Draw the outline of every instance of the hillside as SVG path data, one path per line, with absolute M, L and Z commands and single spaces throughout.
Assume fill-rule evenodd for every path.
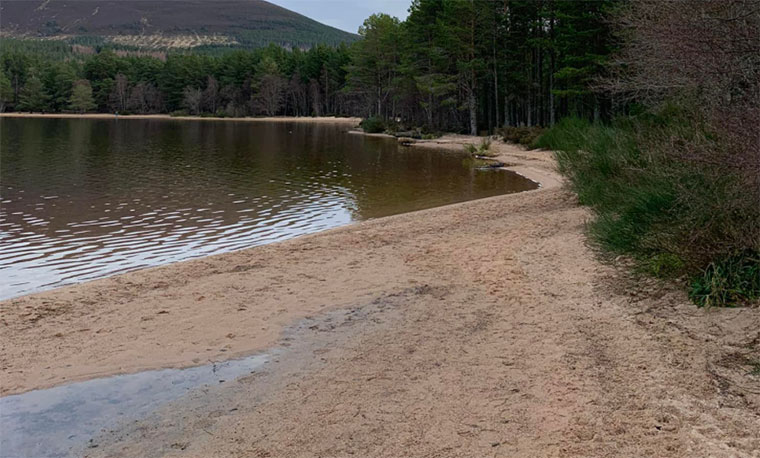
M 7 37 L 57 39 L 87 44 L 101 41 L 152 49 L 189 48 L 206 45 L 230 45 L 244 47 L 256 47 L 274 43 L 290 47 L 309 47 L 318 43 L 334 45 L 355 40 L 355 35 L 325 25 L 291 11 L 262 0 L 183 0 L 161 1 L 127 0 L 4 0 L 0 6 L 0 33 Z

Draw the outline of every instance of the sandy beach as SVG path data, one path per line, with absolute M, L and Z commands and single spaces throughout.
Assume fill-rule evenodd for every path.
M 102 376 L 168 367 L 188 367 L 279 348 L 280 355 L 260 373 L 239 380 L 233 388 L 210 390 L 205 395 L 164 407 L 154 415 L 121 430 L 105 433 L 86 456 L 324 456 L 547 457 L 552 456 L 757 457 L 760 449 L 760 378 L 751 373 L 760 342 L 760 309 L 697 309 L 679 288 L 632 277 L 625 268 L 625 259 L 602 263 L 587 243 L 583 228 L 590 215 L 563 186 L 551 153 L 494 143 L 500 162 L 542 185 L 541 189 L 368 221 L 272 245 L 135 272 L 2 302 L 1 394 L 6 395 Z M 463 143 L 480 141 L 469 137 L 450 136 L 413 146 L 460 149 Z

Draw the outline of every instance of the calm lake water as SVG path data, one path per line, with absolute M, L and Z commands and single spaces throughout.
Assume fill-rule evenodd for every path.
M 358 221 L 463 201 L 535 188 L 535 183 L 509 172 L 476 170 L 464 155 L 399 147 L 393 140 L 347 134 L 345 126 L 296 123 L 208 122 L 201 121 L 26 119 L 0 118 L 0 300 L 126 271 L 265 244 Z

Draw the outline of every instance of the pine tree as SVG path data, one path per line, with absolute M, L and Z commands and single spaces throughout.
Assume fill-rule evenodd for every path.
M 554 93 L 565 102 L 567 113 L 580 116 L 599 118 L 600 104 L 590 87 L 593 80 L 603 72 L 606 59 L 613 49 L 610 27 L 605 19 L 607 12 L 614 3 L 614 0 L 585 0 L 571 2 L 558 2 L 556 6 L 557 17 L 555 45 L 559 53 L 559 67 L 554 75 L 557 85 Z
M 30 68 L 30 59 L 27 55 L 17 52 L 4 53 L 2 57 L 2 66 L 10 81 L 14 93 L 13 98 L 13 102 L 17 104 L 19 101 L 20 95 L 29 73 Z
M 482 26 L 481 22 L 482 14 L 482 5 L 474 0 L 446 0 L 444 4 L 444 9 L 442 16 L 447 32 L 445 35 L 447 39 L 444 43 L 456 65 L 456 73 L 463 96 L 462 110 L 467 112 L 467 131 L 472 135 L 478 135 L 478 98 L 479 80 L 485 71 L 485 62 L 479 50 Z
M 18 108 L 21 111 L 36 112 L 43 112 L 48 111 L 49 107 L 48 106 L 49 96 L 45 91 L 42 81 L 35 75 L 34 75 L 27 79 L 26 83 L 20 93 Z
M 405 46 L 402 70 L 406 78 L 413 80 L 416 91 L 419 93 L 419 106 L 423 109 L 425 122 L 429 130 L 434 129 L 441 123 L 437 120 L 442 116 L 442 111 L 456 105 L 456 85 L 454 76 L 449 75 L 450 57 L 446 49 L 439 45 L 442 35 L 446 33 L 445 29 L 438 20 L 443 11 L 443 0 L 414 0 L 410 9 L 410 14 L 404 25 L 404 40 Z
M 4 112 L 9 103 L 13 101 L 14 94 L 10 79 L 6 76 L 5 72 L 0 71 L 0 113 Z
M 393 100 L 392 96 L 395 90 L 399 73 L 400 55 L 400 23 L 398 19 L 385 14 L 376 14 L 367 19 L 358 32 L 364 38 L 355 44 L 352 50 L 352 63 L 349 67 L 347 78 L 349 90 L 364 97 L 369 108 L 369 114 L 386 117 L 395 115 L 393 108 L 388 106 Z
M 257 110 L 268 116 L 272 116 L 277 115 L 281 107 L 283 98 L 282 93 L 285 87 L 285 80 L 281 77 L 280 69 L 274 58 L 267 56 L 261 60 L 257 66 L 253 84 L 255 93 L 253 100 L 254 105 Z
M 92 88 L 90 82 L 87 80 L 78 80 L 74 82 L 69 100 L 69 109 L 76 112 L 81 113 L 92 111 L 97 106 L 94 100 Z
M 54 111 L 61 111 L 67 109 L 71 95 L 77 76 L 71 64 L 67 62 L 62 62 L 49 66 L 43 73 L 43 82 L 47 92 L 50 96 L 49 104 L 49 108 Z

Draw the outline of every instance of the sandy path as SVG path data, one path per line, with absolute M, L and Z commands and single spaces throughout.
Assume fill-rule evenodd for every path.
M 3 303 L 2 390 L 7 394 L 101 374 L 165 366 L 183 366 L 279 346 L 281 353 L 263 372 L 226 388 L 212 388 L 178 404 L 167 406 L 152 417 L 103 436 L 87 456 L 476 456 L 635 456 L 672 457 L 760 455 L 760 378 L 750 374 L 752 360 L 760 359 L 760 310 L 699 310 L 688 303 L 682 292 L 652 284 L 634 285 L 614 267 L 599 263 L 584 242 L 583 226 L 588 214 L 561 188 L 548 153 L 521 151 L 501 144 L 502 160 L 545 184 L 545 189 L 371 221 L 266 247 L 148 270 Z

